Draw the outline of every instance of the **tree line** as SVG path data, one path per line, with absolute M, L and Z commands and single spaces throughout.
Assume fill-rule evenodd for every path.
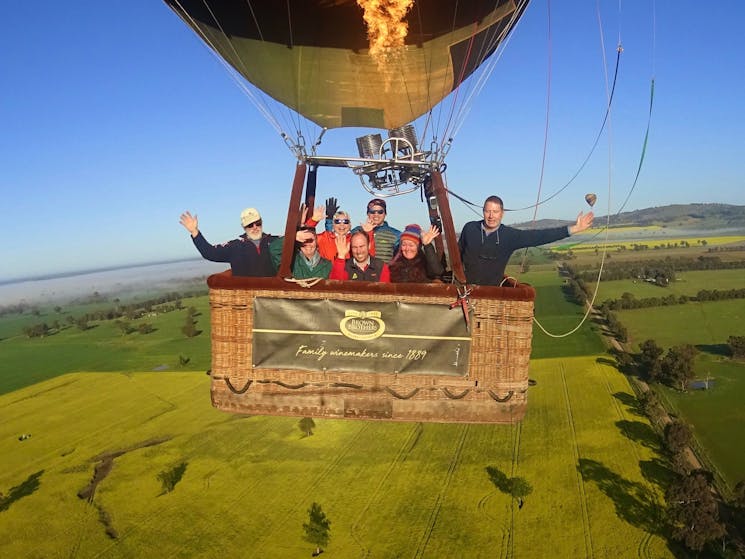
M 745 298 L 745 288 L 738 289 L 715 290 L 700 290 L 695 296 L 679 295 L 672 294 L 662 297 L 636 298 L 632 293 L 626 292 L 622 294 L 621 298 L 605 300 L 599 307 L 601 309 L 607 308 L 609 310 L 624 310 L 685 304 L 689 302 L 705 302 L 734 299 L 741 299 Z
M 745 260 L 724 261 L 718 256 L 706 256 L 702 255 L 695 258 L 677 257 L 667 257 L 663 259 L 650 259 L 619 262 L 606 262 L 604 266 L 601 281 L 610 281 L 624 279 L 634 279 L 655 278 L 659 276 L 667 276 L 670 281 L 674 281 L 676 272 L 706 270 L 733 269 L 745 268 Z M 595 281 L 597 277 L 597 267 L 573 264 L 565 264 L 564 267 L 571 276 L 588 281 Z
M 189 292 L 184 294 L 177 292 L 169 292 L 144 301 L 125 304 L 121 304 L 118 299 L 114 300 L 116 306 L 105 309 L 90 311 L 76 317 L 69 315 L 65 316 L 64 323 L 70 327 L 74 326 L 83 331 L 89 329 L 89 323 L 93 321 L 116 320 L 116 324 L 123 334 L 128 334 L 136 330 L 145 335 L 155 330 L 151 323 L 141 323 L 136 327 L 132 326 L 129 321 L 140 319 L 154 312 L 171 312 L 183 309 L 182 298 L 201 294 L 201 292 Z M 42 337 L 58 333 L 63 327 L 59 320 L 56 319 L 50 323 L 44 322 L 25 326 L 22 333 L 30 338 Z M 55 311 L 61 314 L 64 310 L 58 306 Z M 195 309 L 189 316 L 196 314 Z

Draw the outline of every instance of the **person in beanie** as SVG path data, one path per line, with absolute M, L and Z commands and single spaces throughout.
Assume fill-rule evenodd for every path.
M 391 276 L 391 281 L 395 283 L 414 282 L 429 282 L 441 276 L 444 271 L 441 261 L 432 243 L 433 239 L 440 235 L 440 231 L 435 225 L 431 226 L 430 230 L 422 235 L 421 226 L 414 224 L 406 225 L 405 230 L 401 233 L 398 252 L 389 265 Z
M 213 245 L 208 242 L 199 230 L 197 214 L 193 215 L 187 211 L 181 214 L 179 222 L 191 235 L 193 243 L 204 259 L 212 261 L 230 263 L 233 276 L 270 277 L 276 275 L 276 270 L 270 254 L 269 246 L 272 242 L 276 242 L 283 238 L 265 234 L 262 227 L 263 223 L 259 212 L 254 208 L 247 208 L 241 213 L 240 220 L 245 233 L 238 238 L 219 245 Z M 309 236 L 309 232 L 299 231 L 295 239 L 301 242 Z
M 390 283 L 390 272 L 388 266 L 380 259 L 370 255 L 369 250 L 369 239 L 367 234 L 361 230 L 351 234 L 350 242 L 342 237 L 337 237 L 337 256 L 334 261 L 329 279 L 379 282 Z M 348 256 L 351 249 L 351 258 Z
M 387 212 L 385 200 L 377 198 L 370 201 L 367 206 L 367 222 L 372 226 L 368 233 L 370 250 L 370 254 L 388 263 L 397 251 L 399 238 L 401 234 L 400 231 L 388 225 L 386 220 Z M 361 226 L 354 229 L 353 233 L 362 230 L 368 231 L 368 227 Z

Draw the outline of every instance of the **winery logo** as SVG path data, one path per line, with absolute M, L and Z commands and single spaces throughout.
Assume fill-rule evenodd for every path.
M 384 333 L 385 329 L 385 324 L 381 317 L 381 311 L 365 311 L 345 310 L 345 316 L 340 322 L 339 327 L 343 335 L 351 339 L 360 341 L 376 339 Z

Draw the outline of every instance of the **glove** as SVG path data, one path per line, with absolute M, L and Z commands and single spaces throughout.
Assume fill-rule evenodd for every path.
M 339 208 L 337 199 L 332 197 L 326 200 L 326 219 L 332 219 Z

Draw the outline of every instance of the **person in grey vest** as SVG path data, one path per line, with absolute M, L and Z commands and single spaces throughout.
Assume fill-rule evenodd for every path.
M 389 226 L 386 220 L 387 214 L 387 209 L 385 200 L 377 198 L 370 201 L 367 206 L 367 220 L 371 227 L 368 233 L 370 252 L 373 256 L 381 259 L 385 262 L 389 262 L 397 252 L 401 232 L 393 227 Z M 353 232 L 362 231 L 363 227 L 356 227 Z M 366 231 L 368 227 L 364 227 Z

